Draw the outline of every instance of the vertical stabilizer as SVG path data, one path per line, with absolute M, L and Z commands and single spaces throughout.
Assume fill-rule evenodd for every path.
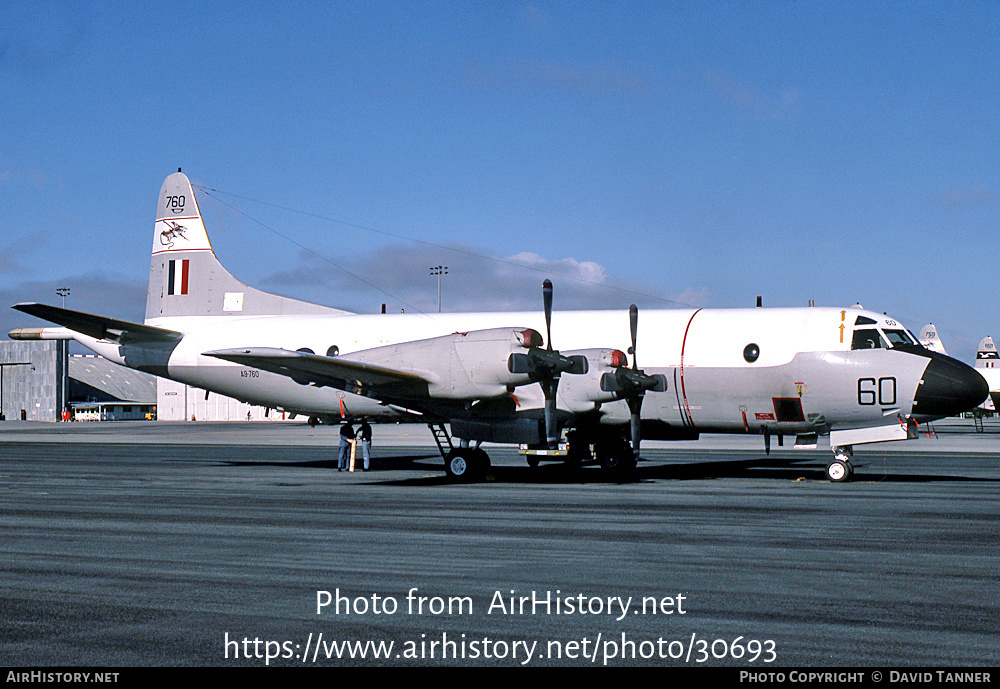
M 990 395 L 980 408 L 993 412 L 1000 408 L 1000 355 L 997 351 L 995 344 L 991 337 L 987 336 L 980 341 L 977 352 L 975 366 L 976 370 L 980 373 L 987 382 L 990 391 Z
M 162 186 L 157 206 L 145 319 L 149 320 L 167 317 L 192 316 L 242 316 L 316 314 L 343 314 L 348 312 L 267 293 L 247 286 L 232 276 L 220 263 L 213 252 L 191 184 L 186 175 L 179 171 L 168 176 Z
M 193 190 L 187 177 L 179 171 L 167 177 L 163 184 L 158 202 L 152 251 L 154 257 L 162 253 L 200 251 L 208 251 L 212 250 Z
M 1000 368 L 1000 356 L 997 351 L 995 344 L 991 337 L 987 336 L 980 341 L 978 348 L 975 365 L 976 368 Z
M 924 326 L 921 330 L 918 338 L 921 344 L 929 350 L 943 354 L 947 354 L 946 350 L 934 324 L 931 323 Z

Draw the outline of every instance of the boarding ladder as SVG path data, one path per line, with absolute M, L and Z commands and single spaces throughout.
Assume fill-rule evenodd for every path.
M 437 446 L 443 458 L 447 459 L 448 455 L 454 448 L 449 431 L 444 423 L 427 423 L 428 427 L 431 431 Z

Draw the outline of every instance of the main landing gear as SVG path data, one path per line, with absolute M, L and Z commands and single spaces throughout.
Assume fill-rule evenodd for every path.
M 635 470 L 637 463 L 636 455 L 627 435 L 623 432 L 613 431 L 587 436 L 572 430 L 566 437 L 566 442 L 560 444 L 560 449 L 556 450 L 522 445 L 519 453 L 525 455 L 530 467 L 536 468 L 541 460 L 549 459 L 564 462 L 567 466 L 576 467 L 595 462 L 609 475 L 620 480 L 627 479 Z
M 598 463 L 602 469 L 618 477 L 627 477 L 636 469 L 637 459 L 628 438 L 623 434 L 609 434 L 599 439 L 594 448 Z
M 445 470 L 448 477 L 454 480 L 473 481 L 482 480 L 490 469 L 490 461 L 486 452 L 480 448 L 458 447 L 448 452 L 445 457 Z
M 449 429 L 442 423 L 429 423 L 428 426 L 431 431 L 437 446 L 444 460 L 446 474 L 450 479 L 458 481 L 474 481 L 483 480 L 490 468 L 490 461 L 486 452 L 478 447 L 472 448 L 467 440 L 461 440 L 458 447 L 453 444 Z
M 853 450 L 851 446 L 839 446 L 834 448 L 835 458 L 826 466 L 826 474 L 829 480 L 836 482 L 845 482 L 850 480 L 853 475 L 853 468 L 850 461 L 853 455 Z

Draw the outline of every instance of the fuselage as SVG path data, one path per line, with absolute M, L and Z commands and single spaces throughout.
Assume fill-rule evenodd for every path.
M 638 364 L 647 373 L 664 375 L 668 383 L 666 391 L 646 394 L 641 418 L 666 423 L 670 428 L 714 432 L 769 432 L 791 434 L 824 433 L 838 429 L 893 426 L 922 411 L 913 404 L 930 360 L 895 319 L 857 308 L 811 308 L 643 310 L 639 329 Z M 311 414 L 365 416 L 392 416 L 402 413 L 398 408 L 332 388 L 299 383 L 294 379 L 205 356 L 205 352 L 236 347 L 268 347 L 344 357 L 381 346 L 468 331 L 505 326 L 545 330 L 543 314 L 535 312 L 504 313 L 174 317 L 147 320 L 147 324 L 185 333 L 159 365 L 149 363 L 137 366 L 179 381 L 257 404 Z M 552 345 L 564 353 L 597 348 L 627 350 L 629 346 L 628 312 L 624 311 L 557 311 L 552 322 Z M 559 393 L 559 408 L 577 415 L 592 412 L 603 423 L 625 423 L 629 414 L 625 402 L 595 395 L 594 378 L 563 375 Z M 540 387 L 531 383 L 512 390 L 522 414 L 542 407 Z M 90 345 L 106 356 L 130 366 L 128 348 L 111 343 Z M 892 348 L 903 336 L 913 348 Z

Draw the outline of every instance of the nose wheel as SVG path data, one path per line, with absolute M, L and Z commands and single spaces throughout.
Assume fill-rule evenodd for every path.
M 850 461 L 853 454 L 852 446 L 840 446 L 833 449 L 836 457 L 826 466 L 826 474 L 829 480 L 836 482 L 845 482 L 850 480 L 853 475 L 853 468 Z

